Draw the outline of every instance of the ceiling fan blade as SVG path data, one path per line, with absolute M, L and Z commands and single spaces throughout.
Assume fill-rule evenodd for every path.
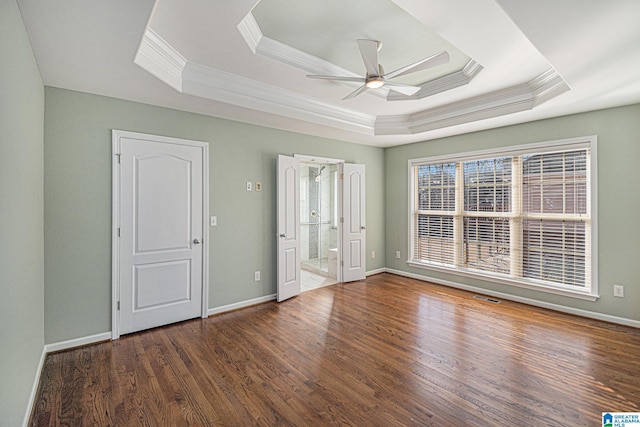
M 333 80 L 340 81 L 361 82 L 362 83 L 366 81 L 366 79 L 362 77 L 358 77 L 338 76 L 314 75 L 307 75 L 306 77 L 310 78 L 319 79 Z
M 357 42 L 365 67 L 367 76 L 377 76 L 380 74 L 379 67 L 378 54 L 378 50 L 379 42 L 374 40 L 362 39 L 358 39 Z
M 363 92 L 367 90 L 367 86 L 363 84 L 363 85 L 343 98 L 343 100 L 347 100 L 353 98 L 357 96 Z
M 403 94 L 409 96 L 416 94 L 420 89 L 420 87 L 408 85 L 392 82 L 385 82 L 385 86 L 392 90 Z
M 403 75 L 419 71 L 440 65 L 448 63 L 450 59 L 448 52 L 444 51 L 427 58 L 393 71 L 386 74 L 384 76 L 385 79 L 389 79 Z

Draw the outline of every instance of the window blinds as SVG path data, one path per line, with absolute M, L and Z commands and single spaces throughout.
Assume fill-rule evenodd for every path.
M 589 291 L 590 287 L 590 173 L 590 151 L 588 147 L 577 149 L 562 149 L 511 153 L 450 161 L 412 163 L 413 208 L 412 213 L 412 261 L 510 278 L 530 283 Z

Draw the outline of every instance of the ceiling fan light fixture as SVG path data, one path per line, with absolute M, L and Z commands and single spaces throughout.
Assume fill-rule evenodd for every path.
M 377 78 L 372 78 L 368 80 L 367 80 L 365 84 L 367 88 L 373 89 L 377 89 L 382 87 L 385 83 L 384 79 L 380 77 L 375 77 Z
M 342 99 L 347 100 L 354 98 L 369 89 L 379 89 L 385 86 L 389 89 L 410 97 L 416 94 L 421 87 L 394 82 L 389 79 L 412 73 L 438 65 L 449 61 L 449 54 L 445 51 L 414 63 L 405 66 L 389 73 L 385 73 L 384 69 L 379 62 L 378 53 L 382 44 L 378 41 L 366 39 L 357 39 L 357 43 L 365 66 L 366 72 L 365 77 L 345 76 L 317 75 L 307 75 L 307 77 L 317 79 L 322 79 L 360 83 L 361 85 Z

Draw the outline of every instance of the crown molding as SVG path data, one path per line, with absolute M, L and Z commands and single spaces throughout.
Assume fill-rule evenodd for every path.
M 370 115 L 334 105 L 281 88 L 194 63 L 188 62 L 183 73 L 183 93 L 215 100 L 238 106 L 266 112 L 273 114 L 324 125 L 353 132 L 373 135 L 375 117 Z
M 344 108 L 277 87 L 191 62 L 184 57 L 172 46 L 149 27 L 144 35 L 134 61 L 138 65 L 179 92 L 256 110 L 363 134 L 373 135 L 375 117 L 367 114 Z
M 341 75 L 353 77 L 363 77 L 330 62 L 306 53 L 262 34 L 261 30 L 257 22 L 250 12 L 240 23 L 237 27 L 247 44 L 254 54 L 258 54 L 295 67 L 313 74 Z M 351 82 L 345 82 L 352 85 Z
M 569 90 L 570 90 L 570 87 L 554 69 L 550 69 L 541 74 L 530 82 L 535 96 L 535 106 L 536 106 Z
M 363 77 L 330 62 L 304 52 L 266 36 L 262 32 L 252 13 L 248 13 L 242 21 L 238 24 L 237 28 L 252 52 L 289 65 L 313 74 L 358 77 Z M 404 95 L 384 87 L 373 90 L 368 90 L 367 94 L 374 95 L 389 101 L 402 101 L 420 99 L 453 89 L 470 83 L 484 67 L 471 59 L 462 69 L 439 78 L 423 83 L 419 92 L 411 96 Z M 354 89 L 361 85 L 357 83 L 342 81 L 335 81 L 334 83 Z
M 237 26 L 238 30 L 253 53 L 255 54 L 258 46 L 263 36 L 260 28 L 252 13 L 248 13 L 245 17 Z
M 330 62 L 294 48 L 288 45 L 264 35 L 253 15 L 250 13 L 236 26 L 247 44 L 254 54 L 258 54 L 288 65 L 298 68 L 311 74 L 322 75 L 335 75 L 359 78 L 363 76 L 345 69 Z M 384 87 L 379 89 L 369 89 L 366 94 L 374 95 L 384 99 L 388 96 L 389 89 Z M 333 83 L 354 89 L 361 85 L 355 82 L 336 81 Z
M 427 97 L 463 86 L 469 84 L 484 68 L 474 60 L 470 59 L 462 69 L 436 79 L 428 81 L 420 85 L 420 89 L 416 94 L 409 96 L 400 94 L 390 90 L 387 99 L 389 101 L 394 101 L 422 99 Z
M 270 114 L 367 135 L 410 135 L 528 110 L 571 89 L 554 69 L 549 69 L 528 82 L 459 101 L 405 115 L 373 116 L 310 97 L 279 87 L 260 82 L 189 61 L 150 28 L 144 34 L 134 62 L 179 92 Z M 246 38 L 256 41 L 254 48 L 268 56 L 280 56 L 284 62 L 310 70 L 315 67 L 316 72 L 332 72 L 332 64 L 296 50 L 263 36 L 258 37 L 251 24 L 243 21 L 242 27 Z M 469 83 L 483 68 L 474 61 L 469 61 L 461 71 L 424 84 L 421 90 L 425 96 Z
M 151 28 L 147 28 L 144 34 L 133 62 L 176 90 L 182 92 L 182 74 L 187 62 L 182 55 Z
M 540 104 L 570 89 L 560 75 L 553 69 L 549 69 L 529 82 L 448 104 L 409 115 L 397 116 L 377 116 L 375 128 L 375 135 L 381 135 L 416 134 L 428 131 L 500 116 L 531 109 Z

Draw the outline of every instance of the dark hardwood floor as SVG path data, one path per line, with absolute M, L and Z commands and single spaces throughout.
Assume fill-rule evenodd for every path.
M 222 426 L 278 425 L 307 426 L 336 425 L 379 426 L 600 426 L 602 411 L 640 411 L 640 330 L 558 313 L 506 301 L 496 304 L 475 299 L 470 293 L 383 273 L 363 281 L 312 290 L 281 304 L 273 302 L 233 312 L 130 335 L 115 341 L 47 355 L 30 425 L 109 426 Z

